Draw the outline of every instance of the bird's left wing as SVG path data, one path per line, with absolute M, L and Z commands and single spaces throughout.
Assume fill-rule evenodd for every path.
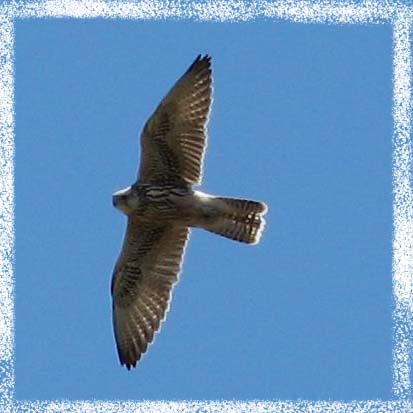
M 112 282 L 113 310 L 113 319 L 115 336 L 120 362 L 129 369 L 138 362 L 159 329 L 168 309 L 173 287 L 178 279 L 186 243 L 189 233 L 189 227 L 175 223 L 157 224 L 139 222 L 139 218 L 129 216 L 127 230 L 121 254 L 115 267 Z
M 200 184 L 202 177 L 202 167 L 207 137 L 206 130 L 212 97 L 212 84 L 210 56 L 199 55 L 181 78 L 175 84 L 146 123 L 141 138 L 141 162 L 138 174 L 138 181 L 144 183 L 151 183 L 155 184 L 159 182 L 177 184 L 187 183 L 192 184 Z

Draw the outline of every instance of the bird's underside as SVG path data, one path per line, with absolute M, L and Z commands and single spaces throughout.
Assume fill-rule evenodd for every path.
M 114 194 L 113 204 L 127 215 L 128 221 L 124 243 L 113 273 L 111 290 L 113 298 L 113 319 L 115 336 L 120 362 L 128 368 L 134 367 L 146 351 L 168 310 L 172 291 L 180 272 L 186 243 L 189 235 L 190 227 L 199 227 L 237 241 L 254 244 L 259 241 L 265 222 L 263 217 L 267 209 L 265 204 L 254 201 L 211 196 L 194 190 L 193 186 L 201 183 L 202 165 L 207 139 L 206 129 L 211 105 L 212 82 L 210 56 L 198 56 L 182 77 L 175 84 L 146 123 L 141 136 L 141 163 L 136 184 Z

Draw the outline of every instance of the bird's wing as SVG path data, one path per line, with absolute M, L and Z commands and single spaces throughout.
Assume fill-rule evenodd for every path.
M 141 163 L 138 175 L 138 182 L 147 183 L 159 183 L 157 182 L 200 184 L 202 177 L 202 166 L 207 137 L 206 130 L 212 98 L 212 82 L 210 57 L 199 55 L 186 72 L 175 84 L 146 123 L 141 136 Z
M 189 233 L 189 227 L 174 223 L 162 224 L 141 223 L 137 217 L 129 217 L 126 234 L 122 250 L 114 270 L 111 289 L 113 298 L 113 319 L 115 336 L 120 362 L 128 368 L 134 367 L 153 340 L 155 333 L 159 330 L 161 321 L 165 318 L 169 305 L 172 289 L 178 279 L 186 243 Z

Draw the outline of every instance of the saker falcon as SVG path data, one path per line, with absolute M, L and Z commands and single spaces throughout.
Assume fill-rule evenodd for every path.
M 263 216 L 268 209 L 264 203 L 248 200 L 212 196 L 195 190 L 192 186 L 201 184 L 202 164 L 207 138 L 207 125 L 212 97 L 211 57 L 199 55 L 162 101 L 145 125 L 141 137 L 141 161 L 137 181 L 131 186 L 113 194 L 113 205 L 127 215 L 127 229 L 122 249 L 114 270 L 111 287 L 113 302 L 113 325 L 120 363 L 129 369 L 135 367 L 153 339 L 168 311 L 172 290 L 179 277 L 184 251 L 191 227 L 202 228 L 231 239 L 251 244 L 258 243 L 265 223 Z

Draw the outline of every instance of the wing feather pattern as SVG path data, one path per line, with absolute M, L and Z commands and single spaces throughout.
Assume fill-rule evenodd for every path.
M 141 137 L 142 152 L 141 157 L 141 164 L 138 175 L 138 182 L 145 183 L 177 183 L 200 184 L 202 177 L 202 166 L 207 137 L 206 129 L 209 115 L 212 97 L 212 83 L 210 57 L 199 55 L 186 72 L 176 83 L 157 108 L 144 127 Z
M 129 216 L 127 230 L 121 254 L 115 267 L 112 280 L 113 314 L 114 331 L 120 362 L 128 368 L 135 367 L 154 337 L 167 313 L 173 287 L 178 279 L 184 252 L 189 233 L 189 227 L 170 222 L 160 224 L 139 222 L 139 217 Z

